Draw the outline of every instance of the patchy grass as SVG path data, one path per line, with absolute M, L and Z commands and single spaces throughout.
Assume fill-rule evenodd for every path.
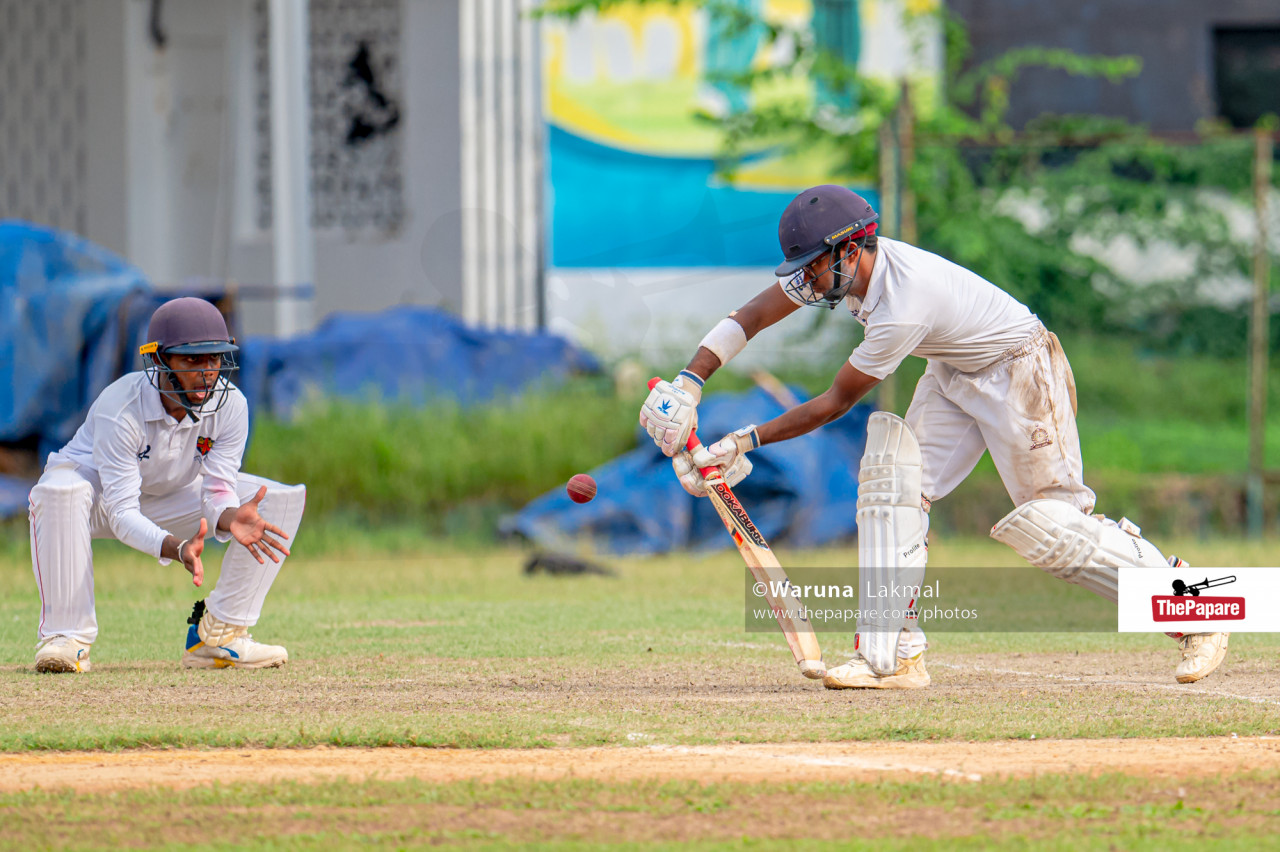
M 1280 825 L 1272 794 L 1280 778 L 1274 773 L 1241 773 L 1224 778 L 1146 779 L 1113 774 L 1094 778 L 1051 775 L 1026 780 L 959 783 L 940 780 L 864 783 L 701 784 L 693 782 L 502 781 L 435 784 L 418 780 L 225 786 L 102 794 L 45 791 L 0 795 L 0 812 L 5 814 L 4 848 L 301 850 L 345 848 L 400 849 L 447 845 L 469 848 L 632 849 L 1026 849 L 1257 849 L 1273 844 Z
M 356 745 L 528 746 L 800 740 L 1151 736 L 1275 733 L 1280 727 L 1280 681 L 1271 665 L 1280 639 L 1265 635 L 1237 636 L 1222 674 L 1184 691 L 1171 683 L 1176 650 L 1166 638 L 1108 633 L 931 632 L 931 689 L 890 695 L 828 690 L 799 676 L 777 630 L 745 631 L 746 575 L 736 553 L 611 561 L 618 578 L 524 576 L 518 549 L 456 549 L 426 540 L 393 555 L 375 552 L 376 541 L 350 537 L 338 554 L 313 554 L 304 529 L 254 632 L 263 640 L 287 644 L 292 661 L 280 671 L 185 671 L 178 666 L 193 590 L 180 573 L 118 547 L 98 546 L 96 585 L 101 632 L 87 676 L 40 676 L 30 669 L 39 603 L 28 562 L 0 558 L 0 750 L 319 744 Z M 982 606 L 1040 616 L 1021 628 L 1059 625 L 1072 612 L 1097 612 L 1088 594 L 1042 577 L 1008 551 L 989 541 L 954 539 L 937 543 L 931 560 L 942 585 L 993 586 Z M 1185 542 L 1179 551 L 1200 564 L 1267 564 L 1275 543 Z M 797 573 L 855 563 L 849 549 L 786 554 Z M 853 651 L 849 633 L 819 633 L 829 663 L 839 663 Z

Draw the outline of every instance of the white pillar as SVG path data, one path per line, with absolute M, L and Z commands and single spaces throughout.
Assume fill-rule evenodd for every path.
M 274 284 L 280 289 L 275 300 L 275 334 L 286 338 L 309 330 L 313 327 L 314 241 L 311 225 L 309 120 L 308 41 L 309 32 L 307 0 L 269 0 L 272 180 L 272 227 Z
M 482 232 L 485 238 L 480 241 L 482 279 L 481 284 L 482 300 L 481 311 L 484 325 L 491 328 L 499 326 L 498 303 L 499 299 L 500 255 L 501 248 L 494 239 L 500 232 L 498 227 L 499 211 L 497 179 L 498 163 L 498 93 L 495 67 L 498 55 L 496 10 L 497 0 L 479 0 L 480 6 L 479 30 L 481 147 L 482 156 L 479 177 L 482 188 L 481 196 L 482 208 L 481 212 Z
M 537 284 L 542 257 L 541 242 L 543 238 L 540 182 L 542 178 L 541 167 L 541 121 L 540 54 L 536 47 L 541 25 L 532 14 L 538 0 L 525 0 L 521 5 L 519 27 L 520 34 L 519 67 L 521 85 L 520 110 L 520 211 L 517 219 L 519 236 L 520 256 L 521 308 L 523 312 L 523 328 L 530 330 L 538 328 L 541 309 Z
M 477 178 L 478 146 L 476 81 L 477 77 L 477 4 L 471 0 L 463 0 L 460 5 L 459 16 L 460 119 L 459 138 L 460 142 L 462 253 L 462 317 L 469 324 L 479 324 L 481 317 L 480 309 L 478 236 L 480 232 L 479 209 L 479 190 Z

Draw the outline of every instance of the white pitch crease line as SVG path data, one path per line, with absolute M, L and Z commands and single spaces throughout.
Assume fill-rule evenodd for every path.
M 998 674 L 1061 680 L 1091 684 L 1130 687 L 1136 686 L 1157 688 L 1181 694 L 1191 694 L 1240 700 L 1252 703 L 1280 706 L 1280 700 L 1254 696 L 1192 688 L 1188 685 L 1178 685 L 1132 681 L 1096 680 L 1075 676 L 984 667 L 976 665 L 957 665 L 933 661 L 930 665 L 957 670 L 971 669 L 978 672 L 986 672 Z
M 883 763 L 855 757 L 817 757 L 754 751 L 748 751 L 742 757 L 762 758 L 800 765 L 846 767 L 871 771 L 890 772 L 900 771 L 957 778 L 970 781 L 982 781 L 982 775 L 958 770 L 894 763 Z M 666 745 L 652 745 L 647 747 L 650 751 L 717 757 L 732 757 L 734 752 L 721 748 Z

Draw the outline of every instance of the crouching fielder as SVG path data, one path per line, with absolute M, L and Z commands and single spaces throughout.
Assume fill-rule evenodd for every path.
M 142 351 L 146 370 L 124 376 L 105 389 L 91 407 L 86 421 L 67 445 L 50 456 L 42 476 L 30 495 L 30 524 L 33 567 L 41 601 L 35 669 L 41 672 L 84 672 L 90 670 L 90 649 L 97 637 L 91 539 L 112 537 L 169 565 L 175 559 L 190 573 L 195 586 L 203 585 L 202 553 L 207 535 L 229 544 L 216 586 L 189 622 L 181 664 L 189 668 L 276 667 L 288 661 L 286 648 L 255 642 L 247 630 L 258 621 L 264 600 L 287 554 L 303 513 L 305 487 L 283 485 L 239 471 L 249 431 L 246 398 L 229 381 L 237 349 L 217 308 L 202 299 L 182 298 L 165 303 L 153 314 Z
M 842 187 L 823 185 L 804 191 L 789 203 L 780 220 L 779 238 L 785 261 L 775 270 L 780 279 L 711 330 L 688 366 L 675 380 L 655 385 L 641 411 L 640 422 L 668 456 L 689 493 L 706 493 L 698 468 L 719 465 L 732 485 L 752 470 L 746 454 L 756 447 L 801 435 L 840 417 L 911 354 L 929 361 L 904 419 L 880 411 L 870 417 L 857 506 L 861 590 L 908 590 L 903 596 L 864 600 L 853 660 L 829 670 L 824 682 L 829 688 L 920 688 L 930 683 L 922 658 L 928 643 L 913 617 L 915 601 L 909 590 L 924 584 L 929 506 L 953 491 L 988 450 L 1016 507 L 990 533 L 1044 571 L 1115 601 L 1119 567 L 1181 565 L 1175 556 L 1167 560 L 1130 522 L 1093 515 L 1096 496 L 1085 484 L 1075 414 L 1075 387 L 1069 364 L 1057 339 L 1024 305 L 976 274 L 927 251 L 876 235 L 877 214 L 863 198 Z M 762 330 L 806 305 L 833 309 L 842 302 L 866 333 L 827 391 L 760 426 L 749 426 L 691 454 L 682 449 L 695 422 L 703 383 Z M 1212 672 L 1224 659 L 1229 633 L 1176 634 L 1182 654 L 1175 673 L 1178 682 L 1195 682 Z

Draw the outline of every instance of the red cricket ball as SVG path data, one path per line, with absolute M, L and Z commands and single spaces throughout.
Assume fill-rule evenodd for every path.
M 577 503 L 587 503 L 596 496 L 597 488 L 595 480 L 587 474 L 577 474 L 570 479 L 567 485 L 567 491 L 570 498 Z

